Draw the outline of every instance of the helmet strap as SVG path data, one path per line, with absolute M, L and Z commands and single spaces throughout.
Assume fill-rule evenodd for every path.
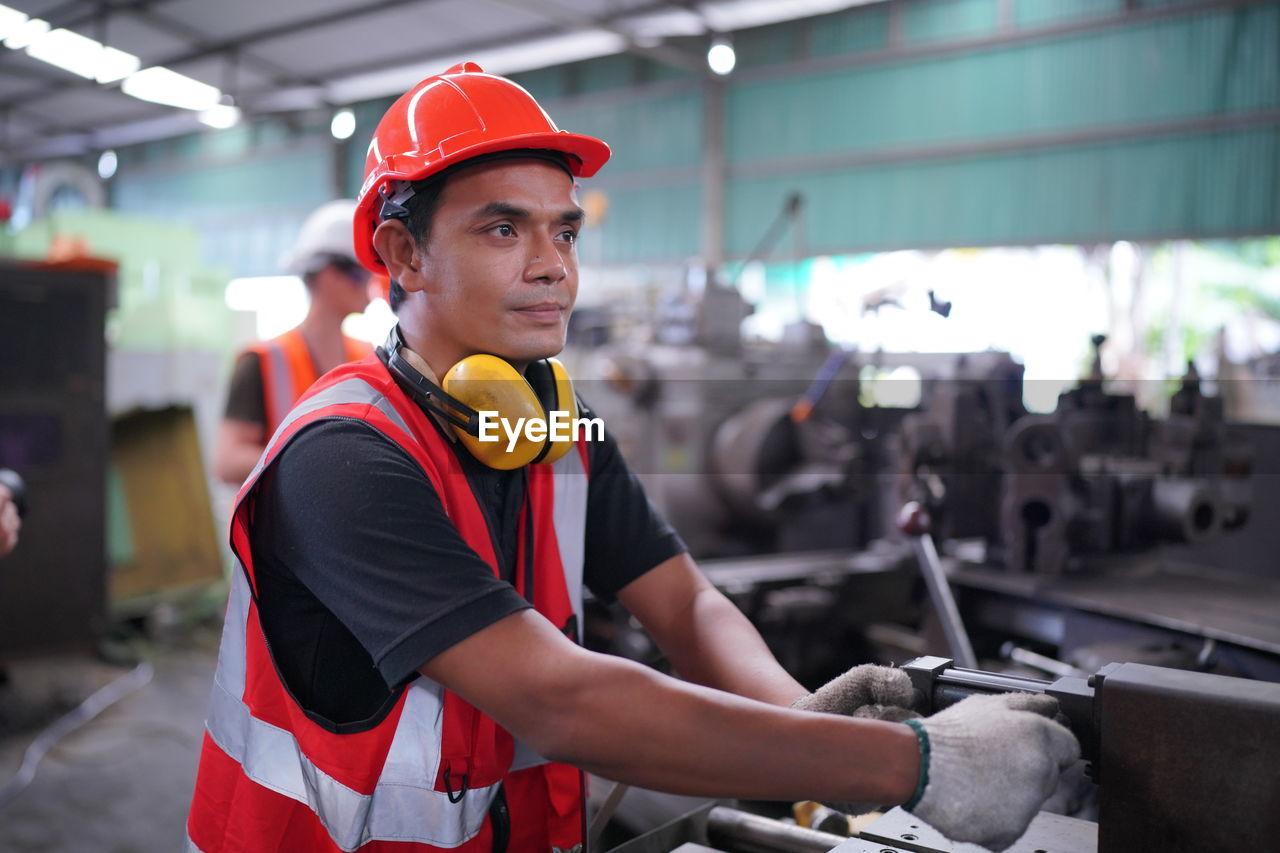
M 390 219 L 409 220 L 410 213 L 407 207 L 407 203 L 415 194 L 413 183 L 409 181 L 396 180 L 390 182 L 390 187 L 384 186 L 379 186 L 378 193 L 382 203 L 379 213 L 379 220 L 384 221 Z

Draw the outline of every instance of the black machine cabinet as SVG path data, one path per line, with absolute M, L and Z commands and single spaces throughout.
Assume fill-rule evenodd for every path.
M 109 429 L 105 406 L 105 316 L 115 285 L 114 272 L 0 261 L 0 468 L 14 469 L 25 481 L 29 507 L 16 550 L 0 560 L 0 661 L 17 656 L 91 645 L 104 626 L 106 574 L 105 505 Z

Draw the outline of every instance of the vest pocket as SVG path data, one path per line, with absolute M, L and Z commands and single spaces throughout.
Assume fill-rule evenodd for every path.
M 441 755 L 440 769 L 436 781 L 436 790 L 445 792 L 453 802 L 458 802 L 467 790 L 487 787 L 501 780 L 508 773 L 514 754 L 514 739 L 493 720 L 453 693 L 446 690 L 443 708 Z

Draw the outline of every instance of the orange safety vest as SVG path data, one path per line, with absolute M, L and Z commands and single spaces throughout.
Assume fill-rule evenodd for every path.
M 423 411 L 402 392 L 376 356 L 327 373 L 288 414 L 238 496 L 231 526 L 231 546 L 237 557 L 188 827 L 188 852 L 227 853 L 355 851 L 385 853 L 443 849 L 462 851 L 580 851 L 585 836 L 583 773 L 570 765 L 548 762 L 462 698 L 422 675 L 402 688 L 391 710 L 375 725 L 359 732 L 336 733 L 314 722 L 293 699 L 279 677 L 259 621 L 250 533 L 259 478 L 293 437 L 307 425 L 326 418 L 362 419 L 416 460 L 463 539 L 499 574 L 491 529 L 451 447 Z M 577 642 L 582 616 L 581 596 L 587 495 L 587 458 L 583 442 L 553 465 L 529 465 L 526 504 L 520 517 L 515 587 L 546 618 Z
M 263 388 L 267 430 L 266 435 L 271 436 L 294 404 L 320 376 L 313 361 L 308 347 L 300 330 L 295 328 L 275 338 L 252 345 L 246 350 L 258 354 Z M 346 361 L 358 361 L 371 353 L 371 345 L 366 342 L 344 336 Z

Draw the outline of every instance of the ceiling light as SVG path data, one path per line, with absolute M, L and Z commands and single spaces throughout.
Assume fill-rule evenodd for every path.
M 716 74 L 722 76 L 727 75 L 732 72 L 736 64 L 736 53 L 730 40 L 726 37 L 721 36 L 716 38 L 712 43 L 707 52 L 707 65 Z
M 343 109 L 338 111 L 333 115 L 330 128 L 331 134 L 335 139 L 342 140 L 350 138 L 354 133 L 356 126 L 356 119 L 352 110 L 348 109 Z
M 103 180 L 107 180 L 114 176 L 118 167 L 118 157 L 115 151 L 111 149 L 107 149 L 101 153 L 97 165 L 97 170 L 99 175 Z
M 95 74 L 96 80 L 100 83 L 109 83 L 126 78 L 138 70 L 141 62 L 137 56 L 109 46 L 104 46 L 97 62 Z
M 199 113 L 199 120 L 207 126 L 217 129 L 227 129 L 234 126 L 241 120 L 242 112 L 237 106 L 225 104 L 218 104 Z
M 5 46 L 15 50 L 24 49 L 49 32 L 50 26 L 47 22 L 41 19 L 29 19 L 15 26 L 11 33 L 4 40 Z
M 5 39 L 13 32 L 28 20 L 28 15 L 15 9 L 0 4 L 0 39 Z
M 60 28 L 48 32 L 34 40 L 26 49 L 28 55 L 87 79 L 93 79 L 96 75 L 103 48 L 102 44 L 95 40 L 66 29 Z
M 153 66 L 134 73 L 124 79 L 121 89 L 124 93 L 142 100 L 192 110 L 207 110 L 218 105 L 222 93 L 218 89 L 161 66 Z

